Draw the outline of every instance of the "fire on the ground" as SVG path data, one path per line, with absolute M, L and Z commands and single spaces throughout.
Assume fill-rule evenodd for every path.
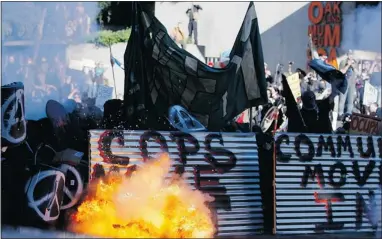
M 130 178 L 123 178 L 117 174 L 93 183 L 89 188 L 89 192 L 85 200 L 78 208 L 72 218 L 69 228 L 72 232 L 104 237 L 127 238 L 212 238 L 215 230 L 210 210 L 206 204 L 214 199 L 198 190 L 193 190 L 183 178 L 170 179 L 166 178 L 171 168 L 171 163 L 168 155 L 163 155 L 158 159 L 146 164 L 132 174 Z

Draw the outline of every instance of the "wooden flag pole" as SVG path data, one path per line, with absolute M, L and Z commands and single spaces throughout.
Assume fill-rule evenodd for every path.
M 249 119 L 250 117 L 249 122 L 250 132 L 253 132 L 252 129 L 253 128 L 252 125 L 253 127 L 252 122 L 252 117 L 253 119 L 252 111 L 253 107 L 250 107 L 249 110 L 250 110 L 249 115 Z
M 115 98 L 117 98 L 116 83 L 114 69 L 114 65 L 112 57 L 111 42 L 109 42 L 109 49 L 110 55 L 110 59 L 112 70 L 113 79 L 114 85 Z

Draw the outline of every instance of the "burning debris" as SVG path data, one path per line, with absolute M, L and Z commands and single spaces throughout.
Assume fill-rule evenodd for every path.
M 212 219 L 211 212 L 206 203 L 213 201 L 212 197 L 194 189 L 181 178 L 175 180 L 166 178 L 170 170 L 171 164 L 168 155 L 163 155 L 158 160 L 148 163 L 133 173 L 130 178 L 123 178 L 118 175 L 113 175 L 93 183 L 85 200 L 78 208 L 74 215 L 69 229 L 74 232 L 103 237 L 132 238 L 211 238 L 216 231 Z

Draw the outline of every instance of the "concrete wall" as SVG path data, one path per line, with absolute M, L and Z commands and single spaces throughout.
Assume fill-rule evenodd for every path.
M 264 58 L 273 72 L 278 62 L 286 65 L 290 61 L 294 61 L 296 67 L 305 68 L 307 59 L 306 54 L 308 39 L 307 35 L 309 22 L 308 15 L 308 7 L 310 2 L 254 2 L 257 13 L 263 48 Z M 217 56 L 223 51 L 231 48 L 244 18 L 249 2 L 199 2 L 203 9 L 200 15 L 200 25 L 199 36 L 200 45 L 206 45 L 206 56 Z M 156 2 L 155 11 L 156 16 L 166 27 L 169 31 L 175 26 L 178 21 L 182 21 L 182 26 L 185 32 L 188 33 L 187 27 L 188 19 L 185 13 L 191 4 L 190 2 Z M 352 12 L 348 9 L 354 8 L 354 2 L 349 4 L 342 4 L 342 8 L 346 8 L 346 12 Z

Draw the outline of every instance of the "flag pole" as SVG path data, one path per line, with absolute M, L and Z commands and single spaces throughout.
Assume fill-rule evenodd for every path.
M 114 70 L 114 61 L 112 57 L 111 42 L 109 42 L 109 49 L 110 55 L 110 59 L 112 70 L 113 79 L 114 85 L 115 98 L 117 98 L 116 84 Z
M 250 110 L 249 115 L 249 119 L 250 117 L 249 122 L 250 132 L 254 132 L 252 130 L 252 125 L 253 127 L 252 122 L 253 124 L 252 119 L 253 117 L 252 112 L 252 108 L 254 107 L 250 107 L 249 110 Z

